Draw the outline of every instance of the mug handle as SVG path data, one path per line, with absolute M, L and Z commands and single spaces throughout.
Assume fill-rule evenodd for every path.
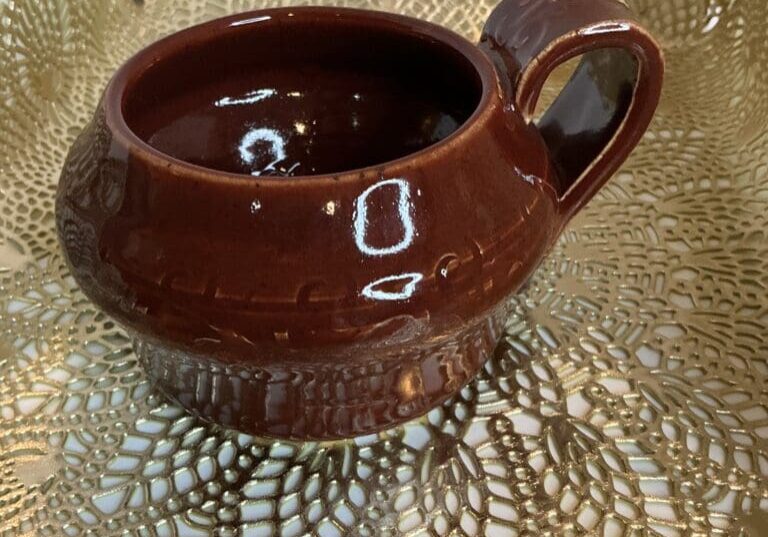
M 581 54 L 582 61 L 559 96 L 538 122 L 538 129 L 548 148 L 556 173 L 562 227 L 586 204 L 620 167 L 640 140 L 649 125 L 660 99 L 664 70 L 663 54 L 658 44 L 632 17 L 628 7 L 618 0 L 502 0 L 486 23 L 480 45 L 492 59 L 500 72 L 513 112 L 522 114 L 528 124 L 532 122 L 538 100 L 546 80 L 558 65 Z

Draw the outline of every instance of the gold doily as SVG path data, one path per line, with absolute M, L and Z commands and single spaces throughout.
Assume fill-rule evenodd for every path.
M 294 444 L 261 440 L 201 423 L 152 394 L 123 331 L 88 302 L 67 274 L 53 230 L 53 198 L 65 151 L 89 116 L 111 72 L 133 52 L 162 35 L 203 20 L 267 4 L 240 0 L 0 0 L 0 535 L 216 535 L 220 536 L 463 535 L 765 535 L 768 531 L 768 63 L 768 4 L 763 0 L 637 0 L 630 2 L 666 48 L 669 75 L 663 102 L 650 132 L 625 168 L 571 226 L 517 304 L 506 339 L 483 373 L 459 397 L 419 421 L 377 436 L 329 444 Z M 346 4 L 403 12 L 447 25 L 476 40 L 492 0 L 349 0 Z

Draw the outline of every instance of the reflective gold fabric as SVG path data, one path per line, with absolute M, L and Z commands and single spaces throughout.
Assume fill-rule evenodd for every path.
M 627 165 L 572 224 L 517 304 L 505 340 L 483 373 L 455 399 L 419 421 L 376 436 L 328 444 L 295 444 L 260 440 L 202 423 L 152 394 L 124 333 L 87 301 L 66 271 L 54 233 L 53 198 L 65 151 L 89 117 L 111 72 L 133 52 L 168 32 L 230 12 L 286 2 L 131 0 L 0 0 L 0 532 L 4 535 L 322 535 L 626 535 L 766 535 L 768 525 L 768 413 L 768 4 L 763 0 L 634 0 L 629 3 L 663 43 L 669 65 L 664 99 L 650 132 Z M 344 4 L 402 12 L 445 24 L 475 40 L 494 2 L 488 0 L 349 0 Z M 548 90 L 552 98 L 563 71 Z

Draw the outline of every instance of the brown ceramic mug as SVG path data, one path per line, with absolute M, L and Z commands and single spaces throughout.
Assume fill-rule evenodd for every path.
M 565 225 L 621 165 L 647 128 L 659 100 L 664 66 L 658 45 L 616 0 L 504 0 L 492 14 L 479 47 L 439 26 L 397 15 L 337 8 L 290 8 L 250 12 L 202 24 L 159 41 L 127 61 L 109 83 L 94 118 L 69 153 L 57 196 L 57 225 L 63 248 L 75 278 L 92 300 L 129 329 L 148 372 L 160 389 L 203 417 L 253 433 L 290 438 L 333 438 L 369 433 L 420 415 L 459 391 L 480 368 L 496 344 L 504 324 L 506 300 L 526 282 Z M 542 85 L 556 66 L 580 54 L 584 59 L 563 92 L 536 125 L 531 120 Z

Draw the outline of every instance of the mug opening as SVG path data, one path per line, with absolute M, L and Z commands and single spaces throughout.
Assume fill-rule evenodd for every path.
M 239 19 L 204 24 L 153 45 L 152 62 L 128 77 L 122 96 L 122 116 L 132 133 L 151 148 L 178 161 L 215 171 L 254 177 L 327 175 L 374 167 L 411 156 L 447 140 L 461 130 L 480 109 L 486 84 L 477 59 L 483 55 L 476 47 L 451 32 L 423 22 L 389 14 L 332 9 L 302 8 L 242 14 Z

